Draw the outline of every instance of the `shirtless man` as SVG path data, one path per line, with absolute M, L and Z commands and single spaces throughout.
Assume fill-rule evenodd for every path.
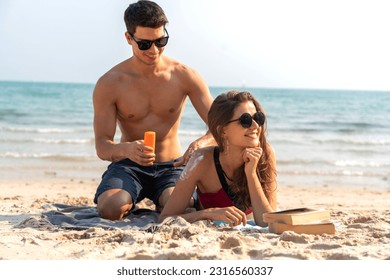
M 179 123 L 188 97 L 204 122 L 207 123 L 207 114 L 213 100 L 205 82 L 197 72 L 181 63 L 163 55 L 164 48 L 168 42 L 169 35 L 166 26 L 168 21 L 161 7 L 151 1 L 139 1 L 132 4 L 126 9 L 124 17 L 127 29 L 125 36 L 133 51 L 133 56 L 113 67 L 98 80 L 93 93 L 95 145 L 98 157 L 111 162 L 103 176 L 94 199 L 101 217 L 113 220 L 119 220 L 134 208 L 135 204 L 146 197 L 152 200 L 159 209 L 165 205 L 191 153 L 198 148 L 214 143 L 212 136 L 208 133 L 190 144 L 183 157 L 178 136 Z M 144 131 L 156 131 L 156 142 L 155 153 L 151 152 L 151 148 L 144 145 L 143 140 Z M 114 143 L 117 122 L 121 131 L 121 143 Z

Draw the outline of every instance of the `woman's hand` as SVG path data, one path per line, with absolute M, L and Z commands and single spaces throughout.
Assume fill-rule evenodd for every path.
M 239 209 L 234 206 L 229 206 L 231 207 L 219 208 L 209 208 L 204 210 L 202 210 L 206 212 L 207 218 L 216 221 L 218 220 L 223 221 L 227 223 L 231 226 L 236 226 L 241 224 L 241 223 L 245 226 L 247 221 L 246 216 L 246 214 Z
M 256 173 L 256 170 L 258 163 L 263 151 L 261 147 L 254 147 L 252 148 L 247 148 L 243 150 L 242 155 L 245 165 L 245 173 L 248 175 L 254 173 Z

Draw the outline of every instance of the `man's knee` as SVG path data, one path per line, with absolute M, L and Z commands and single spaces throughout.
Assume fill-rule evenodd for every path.
M 125 191 L 121 190 L 108 190 L 100 195 L 98 198 L 97 208 L 100 216 L 103 218 L 113 220 L 118 220 L 122 219 L 124 215 L 132 209 L 133 203 L 130 194 Z

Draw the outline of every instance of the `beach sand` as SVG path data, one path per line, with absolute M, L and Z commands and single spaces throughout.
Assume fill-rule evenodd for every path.
M 191 260 L 196 259 L 228 260 L 273 259 L 332 260 L 390 260 L 390 190 L 354 189 L 339 187 L 308 188 L 278 186 L 278 204 L 280 209 L 303 207 L 325 208 L 331 211 L 331 218 L 335 222 L 337 231 L 335 235 L 310 235 L 288 232 L 278 235 L 256 230 L 243 230 L 222 226 L 217 227 L 206 220 L 190 224 L 179 217 L 152 232 L 134 229 L 105 229 L 96 227 L 80 230 L 66 229 L 47 224 L 41 216 L 47 204 L 60 203 L 72 205 L 94 205 L 92 199 L 98 182 L 94 180 L 83 180 L 50 178 L 35 181 L 19 180 L 0 181 L 0 258 L 4 260 L 101 260 L 156 259 L 160 260 L 175 259 Z M 141 207 L 154 208 L 149 201 L 142 201 Z

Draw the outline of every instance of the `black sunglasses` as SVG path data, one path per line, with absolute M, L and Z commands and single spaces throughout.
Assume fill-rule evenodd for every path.
M 227 124 L 232 122 L 239 121 L 242 127 L 245 128 L 250 128 L 252 125 L 252 119 L 260 126 L 262 126 L 265 122 L 265 116 L 261 111 L 257 111 L 252 117 L 249 113 L 243 113 L 240 117 L 240 118 L 233 120 L 227 122 Z
M 150 49 L 153 43 L 154 43 L 156 47 L 161 48 L 166 46 L 168 42 L 169 36 L 168 31 L 164 28 L 165 33 L 166 31 L 167 36 L 162 37 L 155 40 L 136 40 L 135 36 L 133 34 L 129 33 L 129 34 L 133 40 L 137 43 L 139 49 L 142 50 L 146 50 Z

